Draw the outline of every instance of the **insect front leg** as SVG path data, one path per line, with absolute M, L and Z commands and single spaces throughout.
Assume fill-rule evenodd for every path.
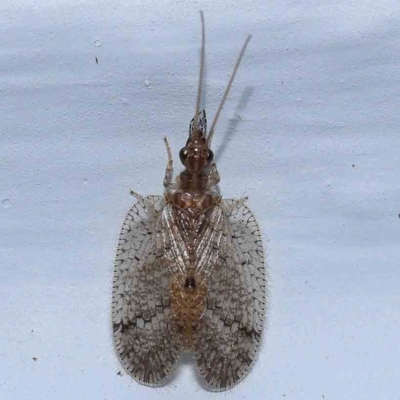
M 173 189 L 174 186 L 172 182 L 173 176 L 173 161 L 171 149 L 167 137 L 165 137 L 164 140 L 168 156 L 168 160 L 165 173 L 164 182 L 164 186 L 167 190 L 169 189 Z

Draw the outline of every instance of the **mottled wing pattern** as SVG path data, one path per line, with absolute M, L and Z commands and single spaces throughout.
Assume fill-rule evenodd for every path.
M 234 385 L 246 376 L 255 360 L 259 349 L 265 311 L 265 276 L 263 247 L 258 226 L 253 215 L 242 200 L 224 200 L 222 205 L 225 217 L 225 231 L 221 240 L 219 257 L 213 268 L 208 285 L 207 308 L 198 331 L 195 349 L 195 355 L 198 368 L 201 374 L 212 390 L 224 390 Z
M 199 112 L 198 117 L 199 121 L 198 122 L 198 128 L 205 136 L 207 132 L 207 122 L 206 113 L 204 109 L 203 110 Z M 189 136 L 191 135 L 193 130 L 194 118 L 192 118 L 189 128 Z
M 114 343 L 121 362 L 129 374 L 135 379 L 141 383 L 155 386 L 161 384 L 172 370 L 179 356 L 178 336 L 171 325 L 171 317 L 168 269 L 164 264 L 163 249 L 158 243 L 162 235 L 160 224 L 160 216 L 164 207 L 163 197 L 155 196 L 149 196 L 138 202 L 131 208 L 124 222 L 120 236 L 116 258 L 113 287 L 112 316 Z

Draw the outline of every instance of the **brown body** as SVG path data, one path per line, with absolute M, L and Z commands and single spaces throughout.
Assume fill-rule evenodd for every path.
M 185 245 L 189 261 L 189 265 L 184 276 L 171 277 L 170 287 L 171 293 L 171 307 L 176 325 L 183 338 L 184 348 L 191 349 L 199 322 L 205 311 L 205 306 L 207 295 L 207 277 L 195 270 L 196 261 L 201 255 L 196 252 L 196 238 L 201 237 L 201 232 L 207 220 L 207 215 L 214 206 L 220 203 L 221 198 L 215 188 L 219 181 L 219 177 L 213 162 L 213 152 L 209 149 L 205 132 L 195 126 L 200 117 L 194 122 L 186 146 L 180 150 L 180 159 L 186 168 L 177 178 L 176 190 L 167 192 L 166 196 L 167 202 L 173 206 L 174 219 L 179 228 L 180 232 L 184 232 Z
M 202 49 L 198 95 L 195 115 L 190 125 L 189 137 L 185 146 L 179 153 L 180 159 L 185 169 L 177 178 L 177 185 L 172 185 L 172 158 L 168 144 L 166 141 L 169 158 L 164 184 L 166 188 L 166 201 L 173 206 L 174 219 L 179 226 L 180 231 L 185 233 L 183 238 L 188 255 L 190 265 L 186 267 L 184 276 L 172 276 L 170 281 L 171 301 L 172 312 L 179 331 L 182 335 L 184 348 L 191 349 L 196 334 L 196 330 L 205 311 L 205 306 L 207 298 L 207 277 L 197 271 L 196 262 L 202 255 L 197 252 L 197 241 L 210 213 L 222 201 L 217 186 L 220 179 L 216 166 L 213 161 L 214 155 L 210 148 L 215 126 L 243 55 L 250 38 L 248 37 L 242 49 L 208 135 L 206 134 L 207 126 L 205 111 L 199 112 L 204 62 L 204 25 L 202 13 Z

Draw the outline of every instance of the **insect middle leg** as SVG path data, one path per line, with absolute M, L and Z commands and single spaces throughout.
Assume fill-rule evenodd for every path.
M 213 162 L 210 169 L 207 179 L 207 188 L 209 188 L 216 185 L 220 182 L 220 176 L 217 169 L 216 164 Z

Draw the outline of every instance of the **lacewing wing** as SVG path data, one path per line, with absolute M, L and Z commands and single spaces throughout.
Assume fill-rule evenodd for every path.
M 246 204 L 247 198 L 236 200 L 221 198 L 218 186 L 220 179 L 210 146 L 216 124 L 249 40 L 249 35 L 242 49 L 208 135 L 205 110 L 200 111 L 205 48 L 204 16 L 201 11 L 202 40 L 199 84 L 195 115 L 190 124 L 186 145 L 180 151 L 179 156 L 184 168 L 174 183 L 172 154 L 166 138 L 168 160 L 164 181 L 165 195 L 143 197 L 132 191 L 137 200 L 127 215 L 122 227 L 116 257 L 113 286 L 112 311 L 113 337 L 116 351 L 124 368 L 136 381 L 149 386 L 162 386 L 171 377 L 181 353 L 187 351 L 193 353 L 197 367 L 206 387 L 211 390 L 225 390 L 237 384 L 248 374 L 258 354 L 263 328 L 266 300 L 264 253 L 259 229 L 256 220 Z

